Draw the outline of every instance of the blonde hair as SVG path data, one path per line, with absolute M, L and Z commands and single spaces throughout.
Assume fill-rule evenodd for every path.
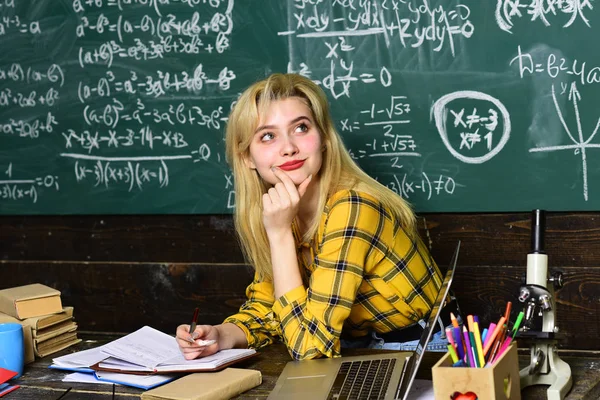
M 236 201 L 234 220 L 244 255 L 257 271 L 262 280 L 272 280 L 272 270 L 268 238 L 262 222 L 262 196 L 270 187 L 255 170 L 248 167 L 245 162 L 249 155 L 249 147 L 259 122 L 259 118 L 272 102 L 292 97 L 304 99 L 310 109 L 325 146 L 322 165 L 320 169 L 318 210 L 323 210 L 329 197 L 338 190 L 358 188 L 380 200 L 384 206 L 392 212 L 409 235 L 415 234 L 415 216 L 409 204 L 395 193 L 366 174 L 352 159 L 335 128 L 329 112 L 328 100 L 322 89 L 309 79 L 297 74 L 281 74 L 277 73 L 252 85 L 244 91 L 230 113 L 226 131 L 226 157 L 233 172 Z M 310 240 L 317 232 L 321 215 L 318 212 L 304 236 L 304 240 Z

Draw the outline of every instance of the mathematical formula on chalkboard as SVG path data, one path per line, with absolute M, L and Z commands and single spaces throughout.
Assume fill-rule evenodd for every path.
M 600 125 L 600 115 L 594 105 L 599 99 L 600 61 L 591 39 L 599 32 L 600 14 L 592 0 L 558 1 L 304 0 L 245 2 L 230 0 L 88 0 L 56 1 L 0 0 L 0 214 L 47 214 L 230 213 L 235 207 L 232 176 L 224 158 L 223 132 L 231 106 L 247 85 L 274 72 L 293 72 L 307 76 L 320 85 L 328 96 L 337 126 L 352 156 L 368 173 L 412 203 L 418 212 L 565 210 L 594 210 L 600 202 L 600 140 L 595 136 Z

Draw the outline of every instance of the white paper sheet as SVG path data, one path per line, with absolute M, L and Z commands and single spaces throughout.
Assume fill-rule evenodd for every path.
M 76 373 L 67 374 L 62 380 L 63 382 L 84 383 L 99 383 L 112 385 L 114 383 L 105 381 L 100 381 L 96 378 L 94 374 L 90 373 L 86 373 L 74 372 Z

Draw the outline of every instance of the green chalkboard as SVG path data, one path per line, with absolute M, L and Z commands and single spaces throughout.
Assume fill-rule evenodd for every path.
M 536 207 L 551 210 L 597 210 L 600 203 L 600 139 L 597 134 L 600 121 L 600 55 L 596 43 L 600 30 L 600 7 L 591 0 L 557 2 L 397 0 L 0 0 L 0 214 L 196 214 L 231 213 L 235 204 L 230 171 L 224 159 L 223 133 L 229 110 L 241 91 L 253 82 L 275 72 L 298 72 L 318 82 L 329 96 L 337 126 L 353 156 L 367 172 L 409 200 L 419 212 L 479 212 L 528 211 Z

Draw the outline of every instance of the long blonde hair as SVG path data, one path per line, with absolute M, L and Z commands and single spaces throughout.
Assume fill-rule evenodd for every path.
M 356 188 L 360 183 L 360 190 L 370 194 L 380 200 L 395 216 L 409 235 L 415 234 L 415 216 L 409 204 L 398 195 L 363 172 L 350 156 L 333 124 L 329 111 L 328 100 L 322 89 L 309 79 L 297 74 L 281 74 L 277 73 L 252 85 L 244 91 L 230 113 L 226 131 L 226 157 L 233 172 L 236 201 L 234 221 L 244 254 L 263 280 L 272 280 L 272 270 L 269 243 L 262 221 L 262 196 L 270 187 L 255 170 L 248 167 L 245 162 L 249 155 L 249 147 L 260 118 L 272 102 L 292 97 L 304 99 L 311 111 L 325 147 L 322 164 L 320 172 L 318 210 L 323 210 L 329 197 L 339 190 Z M 316 234 L 321 215 L 317 213 L 303 237 L 307 241 Z

